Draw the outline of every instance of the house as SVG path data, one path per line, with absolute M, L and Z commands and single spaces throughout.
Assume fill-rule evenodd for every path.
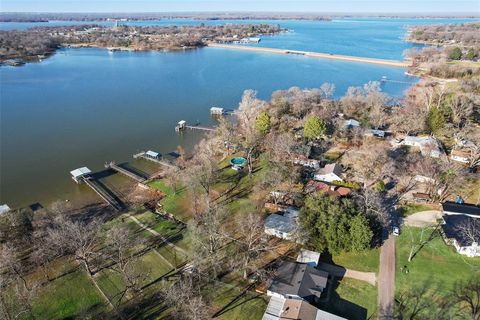
M 282 212 L 277 213 L 269 215 L 265 220 L 264 231 L 266 234 L 287 240 L 292 240 L 295 238 L 297 229 L 298 228 L 297 219 L 299 214 L 298 210 L 292 207 L 288 207 Z
M 356 128 L 360 127 L 360 125 L 359 121 L 352 119 L 347 119 L 349 120 L 345 120 L 344 125 L 345 128 L 350 129 Z
M 320 257 L 320 253 L 304 249 L 301 249 L 297 257 L 296 261 L 300 263 L 304 263 L 312 267 L 316 267 L 318 264 Z
M 369 129 L 365 131 L 364 135 L 367 136 L 372 137 L 385 138 L 385 131 L 376 129 Z
M 447 201 L 449 202 L 446 202 L 442 203 L 442 210 L 445 216 L 446 215 L 461 215 L 468 216 L 472 218 L 480 219 L 480 207 L 475 205 L 452 202 Z
M 450 158 L 451 160 L 459 162 L 468 164 L 469 162 L 470 155 L 469 152 L 462 150 L 454 149 L 456 150 L 452 150 L 450 154 Z
M 287 299 L 280 297 L 272 297 L 262 318 L 262 320 L 347 320 L 344 318 L 340 317 L 319 309 L 305 301 L 294 299 Z
M 317 171 L 318 172 L 314 175 L 314 179 L 318 181 L 328 182 L 339 181 L 343 181 L 342 178 L 342 172 L 343 172 L 342 168 L 339 164 L 335 163 L 333 164 L 329 164 Z
M 11 210 L 10 207 L 6 204 L 2 204 L 4 205 L 0 205 L 0 215 L 4 214 L 10 211 Z
M 86 167 L 82 167 L 71 171 L 70 174 L 72 175 L 72 179 L 77 183 L 81 183 L 82 182 L 84 178 L 88 177 L 92 173 L 91 170 Z
M 417 202 L 427 202 L 431 200 L 431 199 L 430 195 L 426 193 L 417 192 L 412 194 L 413 200 Z
M 318 170 L 320 167 L 320 161 L 312 159 L 308 159 L 302 160 L 304 159 L 299 159 L 293 161 L 294 164 L 309 168 L 316 170 Z
M 322 182 L 313 180 L 309 180 L 306 186 L 306 192 L 308 193 L 321 192 L 327 193 L 332 196 L 337 197 L 341 197 L 349 195 L 351 193 L 352 189 L 348 188 L 348 187 L 332 185 Z
M 407 136 L 399 143 L 402 145 L 410 146 L 419 148 L 422 155 L 436 158 L 440 157 L 442 153 L 441 148 L 438 142 L 435 138 L 429 136 L 425 137 Z
M 472 217 L 468 215 L 453 215 L 447 214 L 443 216 L 442 232 L 447 241 L 455 247 L 458 253 L 471 257 L 475 257 L 480 256 L 480 219 Z
M 327 286 L 328 277 L 328 273 L 324 271 L 316 269 L 306 264 L 296 262 L 282 261 L 277 269 L 276 276 L 271 281 L 267 291 L 267 296 L 274 296 L 282 298 L 304 300 L 311 302 L 318 301 L 318 300 Z

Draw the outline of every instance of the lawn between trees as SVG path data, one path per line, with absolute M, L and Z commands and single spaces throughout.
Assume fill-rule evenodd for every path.
M 404 227 L 396 242 L 396 293 L 397 299 L 413 300 L 417 298 L 420 312 L 418 316 L 425 316 L 434 308 L 440 309 L 438 298 L 448 297 L 457 289 L 456 285 L 467 280 L 480 277 L 480 258 L 471 258 L 461 255 L 455 251 L 454 247 L 446 244 L 439 231 L 433 227 L 422 228 L 410 227 Z M 409 263 L 408 259 L 413 245 L 417 253 Z M 430 317 L 435 316 L 431 312 Z

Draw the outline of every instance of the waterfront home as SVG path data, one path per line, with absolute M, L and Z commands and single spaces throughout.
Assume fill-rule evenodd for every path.
M 343 170 L 340 164 L 335 163 L 333 164 L 329 164 L 317 171 L 318 172 L 314 175 L 314 179 L 318 181 L 328 182 L 339 181 L 343 181 L 342 177 L 343 171 Z
M 84 180 L 83 179 L 91 175 L 92 171 L 86 167 L 82 167 L 71 171 L 70 173 L 72 177 L 72 178 L 76 183 L 80 183 Z
M 277 297 L 273 296 L 270 300 L 266 310 L 261 320 L 347 320 L 344 318 L 340 317 L 319 309 L 303 300 L 292 299 L 288 299 L 281 297 Z
M 431 157 L 436 158 L 440 157 L 442 153 L 440 145 L 436 139 L 430 136 L 425 137 L 407 136 L 399 144 L 402 145 L 410 146 L 419 148 L 422 155 Z
M 480 222 L 479 215 L 476 219 L 468 215 L 455 215 L 447 214 L 443 216 L 442 232 L 447 242 L 454 246 L 458 253 L 470 257 L 475 257 L 480 256 Z
M 307 264 L 295 262 L 282 261 L 276 271 L 275 276 L 270 282 L 270 284 L 267 290 L 267 295 L 292 299 L 304 300 L 310 302 L 314 302 L 318 301 L 327 286 L 328 277 L 328 273 L 314 268 Z
M 450 154 L 450 158 L 451 160 L 467 164 L 469 163 L 470 153 L 466 151 L 462 150 L 454 149 L 456 150 L 452 150 Z
M 298 217 L 299 213 L 298 209 L 292 207 L 288 207 L 283 210 L 270 215 L 266 218 L 264 226 L 264 232 L 269 235 L 279 238 L 287 240 L 294 240 L 297 234 L 298 224 Z

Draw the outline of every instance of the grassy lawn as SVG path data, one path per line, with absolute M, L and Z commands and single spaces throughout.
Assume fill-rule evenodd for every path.
M 449 292 L 454 285 L 456 281 L 468 279 L 476 272 L 480 272 L 480 258 L 468 258 L 457 253 L 453 247 L 445 244 L 441 236 L 437 233 L 435 238 L 424 246 L 411 262 L 408 262 L 408 258 L 411 248 L 412 238 L 417 244 L 422 236 L 422 228 L 406 227 L 396 241 L 396 288 L 397 292 L 410 287 L 414 284 L 423 285 L 429 285 L 436 288 L 437 292 L 441 294 L 445 294 Z M 426 228 L 423 234 L 423 239 L 427 239 L 434 228 Z M 401 272 L 401 267 L 407 265 L 409 273 Z
M 261 319 L 268 303 L 263 296 L 249 291 L 244 295 L 238 297 L 242 291 L 237 285 L 228 284 L 217 282 L 216 286 L 208 289 L 208 293 L 213 300 L 214 305 L 218 311 L 223 309 L 218 318 L 226 320 L 240 320 Z
M 330 312 L 347 318 L 348 319 L 367 319 L 376 313 L 377 305 L 377 287 L 358 280 L 345 278 L 338 282 L 338 286 L 335 291 L 331 296 L 330 301 L 325 303 L 325 306 L 320 306 L 324 309 Z
M 163 206 L 163 208 L 166 212 L 171 213 L 178 217 L 180 219 L 185 219 L 189 217 L 189 216 L 185 209 L 188 207 L 188 200 L 187 193 L 185 187 L 179 187 L 175 193 L 173 189 L 165 184 L 164 180 L 155 180 L 147 184 L 151 187 L 159 190 L 167 195 L 160 201 Z
M 406 217 L 415 213 L 423 211 L 436 210 L 435 207 L 421 204 L 414 204 L 410 203 L 408 204 L 404 204 L 399 210 L 399 212 L 402 217 Z
M 149 211 L 147 211 L 139 215 L 134 216 L 142 223 L 156 231 L 167 238 L 178 234 L 181 230 L 181 226 L 173 221 L 163 218 L 160 216 Z
M 85 312 L 94 310 L 99 312 L 106 309 L 104 301 L 94 286 L 86 273 L 81 269 L 59 278 L 40 290 L 38 297 L 33 306 L 34 311 L 38 319 L 59 319 L 72 318 Z
M 371 249 L 364 252 L 358 253 L 348 252 L 350 253 L 343 253 L 336 255 L 332 257 L 333 262 L 338 265 L 350 269 L 360 271 L 369 272 L 373 272 L 378 273 L 379 265 L 379 248 L 374 248 L 376 249 Z

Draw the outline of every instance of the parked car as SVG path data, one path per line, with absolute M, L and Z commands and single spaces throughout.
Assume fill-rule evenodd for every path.
M 392 234 L 395 236 L 399 236 L 400 232 L 400 229 L 398 227 L 394 226 L 393 228 L 392 226 Z

